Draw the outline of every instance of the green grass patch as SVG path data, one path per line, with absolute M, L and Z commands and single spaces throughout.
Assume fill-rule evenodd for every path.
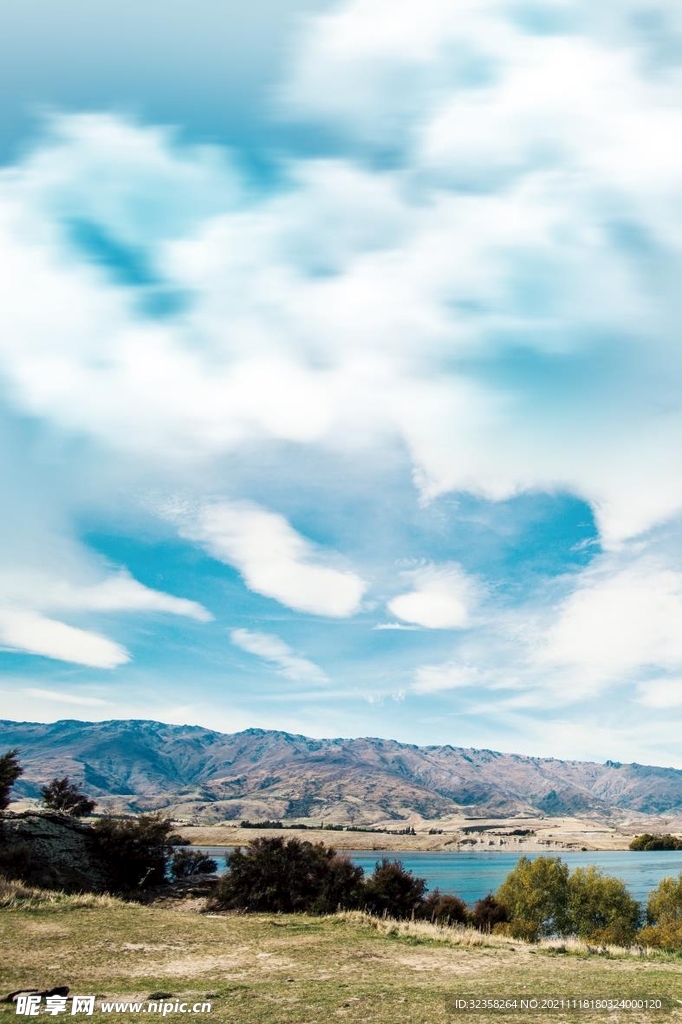
M 153 993 L 168 993 L 189 1003 L 209 998 L 214 1005 L 209 1020 L 218 1024 L 322 1024 L 336 1021 L 384 1023 L 444 1024 L 463 1019 L 489 1024 L 494 1021 L 607 1021 L 682 1021 L 682 1007 L 657 1013 L 626 1012 L 615 1018 L 602 1011 L 543 1015 L 536 1012 L 478 1012 L 462 1017 L 453 1008 L 453 1000 L 460 996 L 497 997 L 505 995 L 638 998 L 657 996 L 682 1001 L 682 961 L 669 955 L 637 956 L 624 953 L 565 955 L 558 950 L 456 929 L 439 929 L 427 924 L 369 919 L 357 913 L 325 917 L 254 915 L 203 915 L 172 909 L 140 906 L 106 898 L 79 905 L 80 896 L 49 900 L 29 893 L 0 911 L 0 989 L 6 993 L 21 986 L 44 988 L 66 983 L 76 993 L 121 1000 L 146 999 Z M 92 1019 L 135 1020 L 131 1014 L 98 1014 Z M 12 1006 L 0 1009 L 0 1020 L 17 1020 Z M 578 954 L 578 946 L 566 945 L 566 953 Z M 186 1015 L 169 1014 L 170 1019 L 188 1019 Z

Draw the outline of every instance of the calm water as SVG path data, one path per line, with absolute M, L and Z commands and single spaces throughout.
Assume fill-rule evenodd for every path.
M 385 853 L 389 858 L 401 860 L 404 866 L 418 876 L 426 879 L 429 889 L 439 888 L 443 892 L 456 894 L 471 904 L 497 888 L 515 865 L 521 854 L 501 852 L 414 852 L 397 853 L 393 851 Z M 639 852 L 629 851 L 594 852 L 569 852 L 558 853 L 571 869 L 593 865 L 599 867 L 604 873 L 621 878 L 633 896 L 640 901 L 645 901 L 650 890 L 656 887 L 662 878 L 669 875 L 677 877 L 682 871 L 682 851 Z M 349 851 L 353 861 L 363 867 L 367 875 L 371 873 L 382 851 Z M 218 860 L 219 871 L 224 870 L 224 859 L 229 847 L 199 847 Z M 542 855 L 530 853 L 530 859 Z

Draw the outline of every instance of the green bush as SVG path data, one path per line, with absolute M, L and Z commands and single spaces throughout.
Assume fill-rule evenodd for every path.
M 679 850 L 682 850 L 682 839 L 676 837 L 671 834 L 654 834 L 644 833 L 634 838 L 629 845 L 629 849 L 635 851 Z
M 640 905 L 633 899 L 620 879 L 602 874 L 595 866 L 578 868 L 570 875 L 568 883 L 568 930 L 581 938 L 621 945 L 630 945 L 640 923 Z
M 172 856 L 170 868 L 171 873 L 175 879 L 187 878 L 198 875 L 216 873 L 218 866 L 217 861 L 202 851 L 182 848 Z
M 637 936 L 637 941 L 644 946 L 649 946 L 671 952 L 676 952 L 682 950 L 682 920 L 667 920 L 655 925 L 650 925 L 641 929 Z
M 118 819 L 108 815 L 98 820 L 93 827 L 93 838 L 96 851 L 108 876 L 108 884 L 111 891 L 125 893 L 165 883 L 168 862 L 176 837 L 172 832 L 172 822 L 158 813 L 139 816 L 134 819 Z
M 409 871 L 405 869 L 400 861 L 383 858 L 376 864 L 374 873 L 364 884 L 363 901 L 366 908 L 370 913 L 404 919 L 418 914 L 424 901 L 424 896 L 426 889 L 426 880 L 416 877 Z
M 316 844 L 294 838 L 289 840 L 279 837 L 257 837 L 245 848 L 237 848 L 227 857 L 228 873 L 220 877 L 213 903 L 215 908 L 244 910 L 255 912 L 296 912 L 327 913 L 359 906 L 362 889 L 363 871 L 344 856 L 320 843 Z
M 535 941 L 542 936 L 566 934 L 569 930 L 568 905 L 568 888 L 569 868 L 560 858 L 539 857 L 533 861 L 523 855 L 498 890 L 495 897 L 508 908 L 512 933 L 529 941 Z
M 641 911 L 639 905 L 629 894 L 623 882 L 615 877 L 604 875 L 595 867 L 579 868 L 570 874 L 567 866 L 560 858 L 540 857 L 532 861 L 523 856 L 498 890 L 497 899 L 508 908 L 508 921 L 499 926 L 508 934 L 529 941 L 537 941 L 540 937 L 556 935 L 575 935 L 581 938 L 627 946 L 634 940 L 640 921 Z
M 682 923 L 682 873 L 678 878 L 668 877 L 663 878 L 657 887 L 649 895 L 647 903 L 647 923 L 651 925 L 661 924 Z

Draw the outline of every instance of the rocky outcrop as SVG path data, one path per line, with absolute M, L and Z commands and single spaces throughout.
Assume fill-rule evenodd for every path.
M 94 846 L 91 826 L 62 814 L 30 812 L 16 813 L 6 812 L 0 816 L 0 873 L 40 888 L 58 889 L 67 892 L 104 892 L 107 888 L 107 874 L 104 865 L 98 857 Z

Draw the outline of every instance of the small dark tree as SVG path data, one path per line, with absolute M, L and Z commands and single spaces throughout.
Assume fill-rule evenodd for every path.
M 376 863 L 375 870 L 365 884 L 363 896 L 364 904 L 370 913 L 398 918 L 408 918 L 420 911 L 426 889 L 426 881 L 413 875 L 411 871 L 405 869 L 400 861 L 392 861 L 387 857 Z
M 15 748 L 0 756 L 0 810 L 6 809 L 9 805 L 11 797 L 11 790 L 14 784 L 23 773 L 23 769 L 18 762 L 19 749 Z
M 68 814 L 75 817 L 82 817 L 91 813 L 96 805 L 96 801 L 90 799 L 84 794 L 66 776 L 62 778 L 55 778 L 47 785 L 41 788 L 40 792 L 44 803 L 48 809 Z
M 485 932 L 491 932 L 496 924 L 507 922 L 510 920 L 510 915 L 506 906 L 501 902 L 490 892 L 487 896 L 476 902 L 471 917 L 472 924 L 479 930 Z
M 340 909 L 355 909 L 360 906 L 364 887 L 364 872 L 362 868 L 352 862 L 349 856 L 328 849 L 326 856 L 326 865 L 323 874 L 320 895 L 310 909 L 320 913 L 332 913 Z
M 418 916 L 431 922 L 444 925 L 465 924 L 469 922 L 470 916 L 466 903 L 460 898 L 454 895 L 444 894 L 435 888 L 423 901 L 418 910 Z
M 173 856 L 171 863 L 171 873 L 176 879 L 192 877 L 201 874 L 207 874 L 216 873 L 218 866 L 217 861 L 202 851 L 180 848 Z
M 117 892 L 128 892 L 164 883 L 168 861 L 173 851 L 174 841 L 177 837 L 172 833 L 172 822 L 158 813 L 139 816 L 134 819 L 117 819 L 111 816 L 106 816 L 98 820 L 93 827 L 93 836 L 96 850 L 106 867 L 110 889 Z
M 213 905 L 222 909 L 238 909 L 256 912 L 304 912 L 323 913 L 335 911 L 339 906 L 346 908 L 358 905 L 363 875 L 362 870 L 324 844 L 277 837 L 257 837 L 245 848 L 238 848 L 227 857 L 228 872 L 220 878 Z

